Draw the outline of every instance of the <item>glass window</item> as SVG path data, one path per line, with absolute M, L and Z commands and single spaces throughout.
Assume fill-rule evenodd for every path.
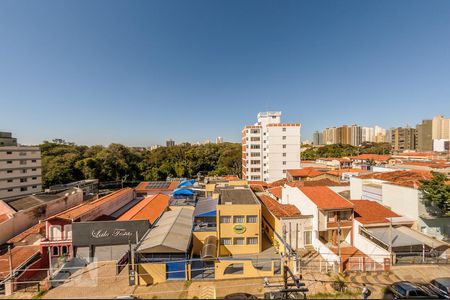
M 247 240 L 247 244 L 250 245 L 254 245 L 258 244 L 258 238 L 256 237 L 248 237 Z
M 7 161 L 7 164 L 12 164 L 12 161 Z
M 23 191 L 27 191 L 28 188 L 26 187 L 21 187 L 20 190 Z
M 220 222 L 223 223 L 231 223 L 231 216 L 221 216 L 220 218 Z
M 52 248 L 52 256 L 59 256 L 59 247 L 55 246 L 53 247 Z
M 7 170 L 7 173 L 12 173 L 14 171 L 10 170 Z
M 231 242 L 231 238 L 221 238 L 220 240 L 220 244 L 223 245 L 229 245 L 233 244 Z
M 236 223 L 244 223 L 245 221 L 245 217 L 243 216 L 234 216 L 233 218 L 233 222 Z
M 250 215 L 248 216 L 247 217 L 247 223 L 257 223 L 257 221 L 258 217 L 255 215 Z
M 285 140 L 286 140 L 286 136 L 283 136 L 282 139 Z
M 234 238 L 234 245 L 244 245 L 244 238 L 242 237 L 237 237 L 239 238 Z
M 284 144 L 281 146 L 285 149 L 286 148 L 286 144 Z

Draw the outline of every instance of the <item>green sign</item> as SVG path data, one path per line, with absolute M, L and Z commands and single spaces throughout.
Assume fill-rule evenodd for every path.
M 233 231 L 238 234 L 242 234 L 246 231 L 246 227 L 243 225 L 237 224 L 239 225 L 234 225 L 233 227 Z

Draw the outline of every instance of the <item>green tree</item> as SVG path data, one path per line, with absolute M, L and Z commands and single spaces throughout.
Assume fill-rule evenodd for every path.
M 443 216 L 450 216 L 450 186 L 446 182 L 446 175 L 441 173 L 433 172 L 433 177 L 429 180 L 422 180 L 419 189 L 422 193 L 422 200 L 425 205 L 431 213 Z

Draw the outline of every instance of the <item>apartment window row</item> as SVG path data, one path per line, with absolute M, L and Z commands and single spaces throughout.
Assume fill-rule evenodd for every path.
M 20 191 L 23 192 L 24 192 L 28 191 L 28 188 L 30 187 L 20 187 Z M 6 190 L 8 191 L 6 192 L 14 192 L 15 189 L 11 188 Z M 36 185 L 32 185 L 31 188 L 34 189 L 38 188 L 38 186 Z
M 18 171 L 23 174 L 27 173 L 27 169 L 19 169 Z M 13 173 L 14 170 L 9 169 L 5 171 L 7 172 L 5 173 L 9 174 Z M 36 168 L 32 168 L 31 171 L 34 172 L 38 170 Z
M 27 164 L 27 160 L 20 160 L 20 164 L 23 165 Z M 13 160 L 7 160 L 6 163 L 8 164 L 12 164 L 13 162 Z M 37 161 L 38 160 L 34 159 L 30 161 L 33 163 L 36 163 Z
M 246 237 L 248 238 L 240 237 L 236 237 L 234 238 L 221 238 L 220 241 L 220 245 L 257 245 L 258 243 L 258 238 L 256 237 Z
M 231 223 L 233 220 L 233 223 L 257 223 L 258 221 L 258 216 L 256 215 L 248 215 L 246 216 L 242 215 L 238 215 L 236 216 L 221 216 L 220 218 L 220 222 L 223 223 Z
M 259 168 L 251 168 L 250 171 L 253 172 L 259 172 L 262 170 Z
M 250 145 L 250 149 L 260 149 L 260 145 Z
M 254 181 L 257 181 L 261 179 L 261 177 L 260 176 L 252 175 L 250 179 Z
M 251 139 L 249 140 L 254 141 L 260 141 L 261 140 L 260 137 L 251 137 Z
M 260 157 L 261 153 L 260 155 L 260 152 L 251 152 L 250 155 L 252 157 Z
M 251 164 L 255 165 L 253 164 L 259 164 L 262 162 L 259 160 L 251 160 L 250 163 Z

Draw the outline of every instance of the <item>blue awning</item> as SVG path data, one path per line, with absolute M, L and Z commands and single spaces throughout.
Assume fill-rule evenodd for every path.
M 182 188 L 178 188 L 173 191 L 173 196 L 193 196 L 195 193 L 192 189 Z
M 181 182 L 178 186 L 178 188 L 190 186 L 194 185 L 195 181 L 195 179 L 190 179 L 192 180 L 186 180 Z

